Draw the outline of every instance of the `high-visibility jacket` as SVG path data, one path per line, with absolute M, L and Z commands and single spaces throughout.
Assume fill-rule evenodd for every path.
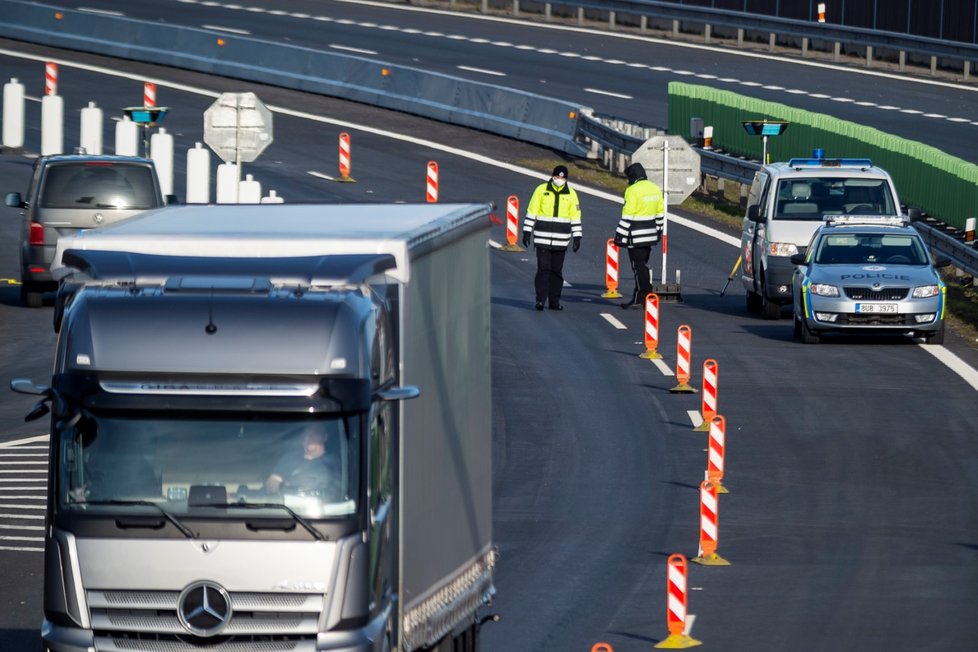
M 566 249 L 573 238 L 582 238 L 581 212 L 576 192 L 567 183 L 559 188 L 547 181 L 535 189 L 528 204 L 524 223 L 523 231 L 533 233 L 535 246 L 552 249 Z
M 640 179 L 627 187 L 624 194 L 624 205 L 620 221 L 616 230 L 619 239 L 628 247 L 646 247 L 658 242 L 663 227 L 665 210 L 663 194 L 659 186 L 647 179 Z

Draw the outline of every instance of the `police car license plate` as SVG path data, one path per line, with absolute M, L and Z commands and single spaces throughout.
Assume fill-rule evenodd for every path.
M 898 313 L 898 306 L 895 304 L 860 303 L 856 305 L 856 313 L 862 313 L 894 314 Z

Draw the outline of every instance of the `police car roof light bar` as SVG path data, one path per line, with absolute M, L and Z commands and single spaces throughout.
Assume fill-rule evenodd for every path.
M 867 168 L 873 166 L 872 160 L 865 158 L 860 159 L 854 158 L 829 159 L 821 158 L 791 158 L 788 163 L 790 167 L 798 168 L 809 167 L 850 167 Z
M 823 217 L 823 221 L 830 225 L 876 225 L 905 226 L 910 223 L 910 217 L 905 215 L 893 216 L 841 215 L 827 215 Z

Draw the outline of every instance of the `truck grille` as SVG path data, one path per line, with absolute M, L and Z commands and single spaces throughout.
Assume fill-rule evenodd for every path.
M 217 636 L 202 638 L 191 635 L 181 624 L 177 614 L 180 591 L 108 591 L 90 590 L 88 596 L 93 629 L 96 633 L 98 651 L 144 650 L 148 652 L 234 651 L 279 652 L 297 652 L 314 649 L 324 600 L 323 593 L 229 593 L 232 615 L 226 627 Z
M 909 288 L 904 287 L 884 288 L 877 290 L 867 287 L 844 287 L 843 289 L 847 297 L 853 300 L 868 301 L 897 301 L 905 299 L 909 292 Z

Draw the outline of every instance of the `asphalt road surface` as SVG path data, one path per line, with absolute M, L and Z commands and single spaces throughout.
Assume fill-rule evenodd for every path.
M 693 430 L 701 396 L 672 394 L 676 328 L 687 323 L 693 331 L 693 382 L 698 388 L 704 359 L 714 359 L 719 369 L 718 410 L 727 418 L 726 493 L 720 499 L 719 551 L 730 567 L 690 567 L 690 613 L 696 616 L 691 634 L 705 646 L 723 650 L 972 649 L 978 641 L 978 444 L 971 425 L 976 387 L 975 352 L 953 336 L 943 347 L 921 346 L 903 337 L 825 339 L 824 345 L 806 346 L 792 340 L 790 321 L 768 322 L 748 315 L 737 283 L 718 296 L 738 250 L 716 234 L 670 224 L 669 271 L 682 270 L 682 301 L 661 306 L 661 366 L 642 358 L 642 316 L 604 299 L 604 240 L 611 236 L 620 209 L 616 201 L 580 187 L 586 237 L 580 254 L 568 254 L 563 313 L 533 310 L 533 254 L 493 251 L 494 531 L 500 553 L 495 610 L 503 619 L 483 630 L 483 650 L 584 651 L 605 640 L 621 651 L 646 649 L 665 637 L 665 560 L 670 553 L 696 556 L 698 540 L 698 490 L 705 469 L 707 436 Z M 128 64 L 113 64 L 137 75 L 132 81 L 77 69 L 61 74 L 66 106 L 129 106 L 140 96 L 142 75 L 212 90 L 255 90 L 265 102 L 307 114 L 312 118 L 277 114 L 274 146 L 246 170 L 290 201 L 422 201 L 425 161 L 440 161 L 442 201 L 526 199 L 545 175 L 528 175 L 497 163 L 557 155 L 503 139 L 314 96 Z M 47 430 L 44 422 L 22 423 L 31 399 L 0 392 L 0 536 L 22 537 L 13 543 L 0 538 L 0 651 L 35 651 L 41 612 L 41 552 L 11 548 L 39 547 L 36 525 L 42 491 L 26 482 L 40 466 L 25 454 Z M 16 286 L 0 285 L 0 378 L 50 376 L 53 342 L 50 305 L 34 311 L 18 305 Z M 170 130 L 185 149 L 201 138 L 201 113 L 212 98 L 164 85 Z M 0 277 L 17 278 L 17 211 L 3 208 L 0 217 Z M 335 143 L 341 129 L 353 135 L 355 184 L 336 184 L 308 172 L 335 174 Z M 29 158 L 0 156 L 1 190 L 24 190 L 30 166 Z M 1 57 L 0 77 L 41 75 L 39 62 Z M 444 151 L 442 143 L 477 151 L 483 160 Z M 413 142 L 368 131 L 366 126 L 415 136 Z M 77 123 L 67 121 L 66 142 L 76 136 Z M 501 223 L 491 234 L 500 243 L 506 239 Z M 37 146 L 36 130 L 28 136 L 28 150 Z

